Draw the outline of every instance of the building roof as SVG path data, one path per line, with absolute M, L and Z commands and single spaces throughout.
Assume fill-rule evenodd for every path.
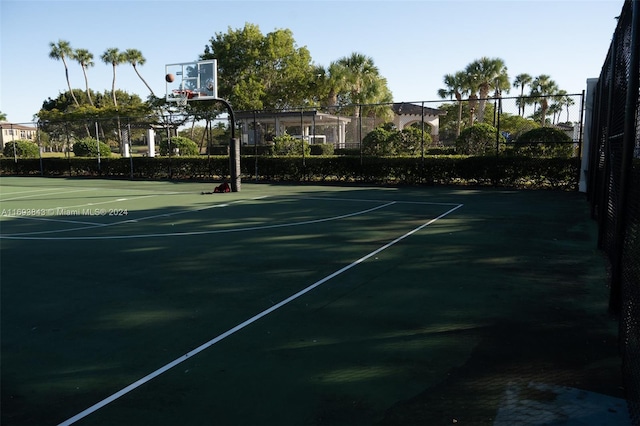
M 277 118 L 282 123 L 290 123 L 293 125 L 300 124 L 301 120 L 305 123 L 314 122 L 319 125 L 324 124 L 333 124 L 339 122 L 350 123 L 351 119 L 347 117 L 321 113 L 315 110 L 309 111 L 292 111 L 270 112 L 259 111 L 253 112 L 240 112 L 235 114 L 236 121 L 252 121 L 255 117 L 255 121 L 274 120 Z
M 391 106 L 393 110 L 396 115 L 416 115 L 421 116 L 424 110 L 424 115 L 438 116 L 442 115 L 446 115 L 446 112 L 442 110 L 428 107 L 423 107 L 422 105 L 418 105 L 411 103 L 407 103 L 404 102 L 400 103 L 395 103 Z
M 0 128 L 6 129 L 23 130 L 27 130 L 36 131 L 38 127 L 34 126 L 27 126 L 23 124 L 18 124 L 7 122 L 0 122 Z

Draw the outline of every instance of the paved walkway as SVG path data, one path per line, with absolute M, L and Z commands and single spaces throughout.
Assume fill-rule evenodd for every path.
M 572 426 L 631 426 L 630 420 L 625 400 L 578 389 L 531 382 L 524 384 L 512 383 L 506 391 L 503 402 L 495 419 L 494 426 L 512 426 L 516 424 L 522 426 L 555 425 Z

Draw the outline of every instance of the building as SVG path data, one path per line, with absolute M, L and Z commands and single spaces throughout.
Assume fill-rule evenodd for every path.
M 339 116 L 323 113 L 313 110 L 308 111 L 252 112 L 238 112 L 235 117 L 241 128 L 240 140 L 243 145 L 254 145 L 256 139 L 259 144 L 270 141 L 274 137 L 289 134 L 297 138 L 302 138 L 312 143 L 331 143 L 337 148 L 344 148 L 346 139 L 346 126 L 352 121 L 350 117 Z
M 423 122 L 430 127 L 430 134 L 435 145 L 439 142 L 439 117 L 447 114 L 442 110 L 426 107 L 412 103 L 394 103 L 392 107 L 394 114 L 394 118 L 393 122 L 396 128 L 401 130 L 413 124 Z
M 359 139 L 376 126 L 369 125 L 362 129 L 358 121 L 359 117 L 334 115 L 311 110 L 309 111 L 288 111 L 270 112 L 262 111 L 237 113 L 236 118 L 241 130 L 240 140 L 243 145 L 254 145 L 256 139 L 261 144 L 269 141 L 274 137 L 285 134 L 289 134 L 297 138 L 302 138 L 312 143 L 331 143 L 337 148 L 344 148 L 359 143 Z M 441 116 L 447 114 L 441 110 L 410 103 L 395 103 L 391 105 L 394 114 L 393 123 L 396 128 L 401 130 L 416 123 L 424 122 L 428 126 L 434 144 L 439 141 L 439 121 Z
M 6 143 L 17 140 L 27 140 L 37 142 L 37 127 L 24 125 L 25 124 L 17 124 L 6 122 L 0 122 L 0 150 L 4 149 Z

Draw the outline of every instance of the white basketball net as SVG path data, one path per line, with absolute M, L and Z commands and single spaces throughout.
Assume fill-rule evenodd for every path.
M 178 95 L 176 99 L 176 104 L 181 107 L 186 107 L 189 99 L 188 92 L 185 90 L 181 90 L 183 91 L 178 91 Z

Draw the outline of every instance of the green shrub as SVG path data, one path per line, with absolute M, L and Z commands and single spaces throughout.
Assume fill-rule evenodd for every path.
M 553 157 L 568 158 L 574 156 L 574 145 L 571 138 L 564 132 L 558 129 L 550 127 L 543 127 L 531 130 L 521 135 L 515 142 L 513 146 L 515 154 L 533 157 Z
M 362 141 L 362 151 L 364 155 L 377 156 L 391 156 L 395 154 L 394 142 L 393 138 L 394 134 L 394 130 L 389 130 L 383 126 L 376 128 L 367 134 Z
M 38 145 L 33 142 L 26 140 L 17 140 L 6 143 L 3 150 L 3 156 L 13 158 L 15 154 L 15 156 L 22 158 L 35 158 L 39 157 L 39 149 Z
M 379 156 L 415 156 L 421 153 L 423 146 L 426 150 L 433 140 L 430 134 L 416 127 L 410 126 L 400 131 L 391 128 L 387 125 L 383 125 L 371 131 L 364 137 L 362 142 L 364 155 Z
M 171 137 L 171 155 L 182 156 L 195 156 L 199 155 L 199 150 L 198 146 L 195 142 L 188 138 L 180 136 Z M 160 156 L 169 156 L 169 147 L 167 139 L 163 138 L 160 142 Z
M 302 141 L 290 135 L 285 134 L 285 135 L 278 136 L 273 138 L 274 147 L 273 148 L 273 154 L 277 156 L 292 156 L 303 155 L 303 145 L 304 147 L 304 155 L 310 155 L 310 147 L 308 141 Z
M 456 140 L 456 150 L 458 154 L 475 156 L 496 155 L 496 139 L 497 129 L 489 124 L 483 123 L 479 123 L 467 128 L 462 131 L 460 135 Z M 499 134 L 498 143 L 498 151 L 504 151 L 505 137 Z
M 423 147 L 425 150 L 431 145 L 432 141 L 431 135 L 427 132 L 424 132 L 420 129 L 414 126 L 410 126 L 399 132 L 399 137 L 396 143 L 396 155 L 417 155 L 421 154 Z
M 85 138 L 74 142 L 73 147 L 73 151 L 75 156 L 80 157 L 98 157 L 98 140 L 91 138 Z M 100 156 L 104 158 L 111 156 L 111 151 L 108 145 L 102 142 L 99 143 L 100 149 Z
M 511 142 L 518 139 L 523 134 L 533 129 L 539 128 L 540 124 L 530 119 L 522 117 L 518 115 L 503 114 L 500 118 L 500 130 L 507 139 L 507 142 Z
M 504 156 L 474 156 L 401 157 L 319 156 L 311 156 L 304 159 L 300 156 L 275 157 L 257 156 L 241 162 L 242 175 L 252 176 L 257 172 L 260 180 L 297 182 L 306 181 L 360 182 L 369 183 L 448 185 L 471 185 L 528 188 L 550 188 L 570 190 L 577 190 L 580 162 L 580 158 L 539 158 Z M 106 158 L 99 164 L 92 158 L 63 158 L 24 159 L 16 162 L 11 158 L 0 158 L 0 175 L 84 176 L 125 177 L 152 179 L 197 179 L 224 178 L 228 176 L 229 162 L 226 156 L 199 156 L 178 158 L 158 157 Z M 634 160 L 634 170 L 638 170 L 640 163 Z
M 310 151 L 311 155 L 317 155 L 322 156 L 333 155 L 334 153 L 334 145 L 332 144 L 314 144 L 310 145 Z

